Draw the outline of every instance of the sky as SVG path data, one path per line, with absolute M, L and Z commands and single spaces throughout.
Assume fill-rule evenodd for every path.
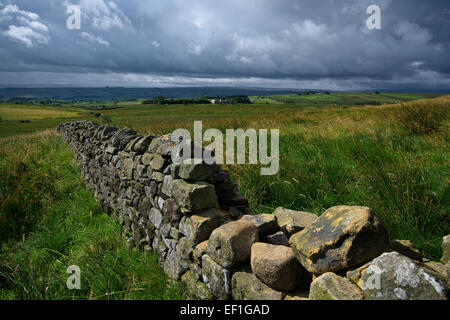
M 335 90 L 400 89 L 450 89 L 450 0 L 224 0 L 220 1 L 196 0 L 0 0 L 0 86 L 81 86 L 94 87 L 109 86 L 142 87 L 199 86 L 233 86 Z M 380 7 L 381 29 L 369 29 L 366 22 L 372 15 L 366 11 L 372 4 Z M 66 11 L 73 5 L 78 6 L 81 12 L 79 29 L 68 28 L 67 21 L 72 15 Z

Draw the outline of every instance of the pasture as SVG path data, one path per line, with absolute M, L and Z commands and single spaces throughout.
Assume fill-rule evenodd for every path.
M 450 97 L 424 94 L 364 93 L 334 93 L 326 95 L 252 97 L 253 105 L 142 105 L 140 101 L 114 104 L 119 109 L 105 110 L 89 110 L 89 106 L 8 106 L 0 105 L 2 120 L 0 124 L 0 167 L 1 171 L 0 204 L 0 224 L 2 248 L 0 252 L 0 298 L 67 299 L 125 299 L 129 298 L 174 299 L 185 298 L 182 286 L 168 281 L 158 267 L 155 256 L 127 250 L 116 223 L 100 211 L 91 192 L 83 185 L 78 169 L 71 160 L 72 156 L 60 137 L 48 130 L 65 121 L 86 119 L 121 127 L 126 126 L 137 130 L 141 134 L 162 135 L 178 128 L 192 129 L 194 120 L 203 120 L 203 129 L 280 129 L 280 172 L 273 176 L 261 176 L 259 165 L 235 165 L 226 167 L 240 186 L 240 192 L 247 197 L 254 212 L 271 213 L 277 206 L 319 214 L 329 207 L 344 204 L 371 207 L 387 228 L 392 239 L 409 239 L 428 259 L 438 260 L 442 254 L 442 237 L 450 232 L 450 204 L 449 175 L 450 171 L 449 124 Z M 74 296 L 54 280 L 56 273 L 62 279 L 66 276 L 62 266 L 79 260 L 88 271 L 85 290 Z M 102 278 L 96 278 L 94 274 L 107 274 Z M 21 123 L 26 118 L 32 122 Z

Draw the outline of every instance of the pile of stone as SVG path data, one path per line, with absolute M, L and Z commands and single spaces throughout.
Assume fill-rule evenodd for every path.
M 172 163 L 172 154 L 177 148 L 177 142 L 172 141 L 170 135 L 161 137 L 139 136 L 134 130 L 103 126 L 87 121 L 63 123 L 57 129 L 73 151 L 87 185 L 92 188 L 104 211 L 110 213 L 123 227 L 129 246 L 156 252 L 168 277 L 184 282 L 193 298 L 202 299 L 300 300 L 307 299 L 446 299 L 449 283 L 450 236 L 443 241 L 444 255 L 442 263 L 425 261 L 409 241 L 390 241 L 386 230 L 370 208 L 339 206 L 328 209 L 319 217 L 311 213 L 278 208 L 271 214 L 256 215 L 249 212 L 247 199 L 239 194 L 237 184 L 231 180 L 229 174 L 217 165 Z

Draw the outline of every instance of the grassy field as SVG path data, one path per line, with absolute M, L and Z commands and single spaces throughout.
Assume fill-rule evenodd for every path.
M 76 299 L 97 298 L 122 299 L 126 298 L 161 299 L 184 298 L 183 288 L 179 284 L 168 281 L 158 267 L 154 256 L 127 250 L 118 226 L 107 216 L 100 211 L 90 191 L 83 186 L 78 169 L 70 160 L 72 156 L 58 135 L 48 131 L 23 136 L 30 128 L 21 125 L 32 125 L 34 130 L 53 128 L 62 121 L 85 118 L 115 125 L 132 127 L 142 134 L 163 134 L 178 128 L 192 129 L 194 120 L 203 120 L 204 129 L 251 128 L 280 129 L 280 173 L 274 176 L 260 176 L 259 166 L 228 166 L 233 178 L 239 183 L 241 192 L 250 200 L 252 211 L 269 214 L 278 206 L 321 214 L 326 208 L 342 204 L 372 207 L 387 228 L 392 239 L 410 239 L 428 259 L 439 260 L 442 254 L 441 247 L 442 237 L 450 232 L 450 203 L 449 176 L 450 169 L 449 126 L 450 96 L 439 97 L 417 94 L 334 94 L 329 95 L 303 96 L 273 96 L 247 105 L 144 106 L 138 103 L 124 105 L 119 109 L 101 111 L 99 119 L 89 112 L 74 118 L 69 108 L 61 111 L 69 112 L 58 119 L 43 119 L 25 123 L 11 120 L 0 122 L 0 155 L 1 182 L 0 191 L 0 240 L 3 244 L 0 259 L 0 298 Z M 83 277 L 83 290 L 74 296 L 65 287 L 66 267 L 74 263 L 86 271 Z M 387 99 L 387 103 L 402 102 L 385 105 L 369 105 Z M 316 100 L 316 105 L 304 99 Z
M 148 254 L 128 249 L 118 223 L 101 211 L 91 191 L 84 186 L 78 168 L 72 160 L 72 154 L 58 135 L 48 130 L 41 133 L 0 140 L 0 299 L 184 299 L 184 288 L 180 283 L 169 281 L 158 266 L 156 254 Z M 66 270 L 71 264 L 81 267 L 81 290 L 69 291 L 66 286 L 67 275 Z
M 330 95 L 316 94 L 302 96 L 296 95 L 268 96 L 263 99 L 251 97 L 253 104 L 245 105 L 172 105 L 168 106 L 154 105 L 142 105 L 142 100 L 117 102 L 107 101 L 99 103 L 78 102 L 61 106 L 48 106 L 0 104 L 0 137 L 13 136 L 24 133 L 28 134 L 46 129 L 51 129 L 64 121 L 87 119 L 93 120 L 98 122 L 111 123 L 118 126 L 127 126 L 133 128 L 149 128 L 156 133 L 166 133 L 174 128 L 185 127 L 192 124 L 194 120 L 215 121 L 221 122 L 232 120 L 237 124 L 252 118 L 267 115 L 274 115 L 286 113 L 291 114 L 298 111 L 320 109 L 334 107 L 350 107 L 356 104 L 377 104 L 394 103 L 437 96 L 433 94 L 376 93 L 334 93 Z M 31 120 L 23 124 L 21 120 Z M 32 118 L 36 113 L 39 118 Z M 41 114 L 35 112 L 41 109 Z M 102 109 L 103 105 L 107 110 Z

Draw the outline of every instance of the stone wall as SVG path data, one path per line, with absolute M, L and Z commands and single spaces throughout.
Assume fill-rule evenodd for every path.
M 442 263 L 424 262 L 419 252 L 407 241 L 390 241 L 386 230 L 369 208 L 341 206 L 330 208 L 319 217 L 311 213 L 279 208 L 271 214 L 255 215 L 249 212 L 247 199 L 238 193 L 238 186 L 220 166 L 201 164 L 174 164 L 170 158 L 178 143 L 171 141 L 170 135 L 160 137 L 140 136 L 133 130 L 100 125 L 87 121 L 62 123 L 57 129 L 74 153 L 86 183 L 93 190 L 103 210 L 113 216 L 122 226 L 129 245 L 145 251 L 156 251 L 160 264 L 170 278 L 183 281 L 192 297 L 199 299 L 361 299 L 445 299 L 448 285 L 448 239 L 444 244 L 446 252 Z M 396 276 L 400 267 L 403 273 Z

